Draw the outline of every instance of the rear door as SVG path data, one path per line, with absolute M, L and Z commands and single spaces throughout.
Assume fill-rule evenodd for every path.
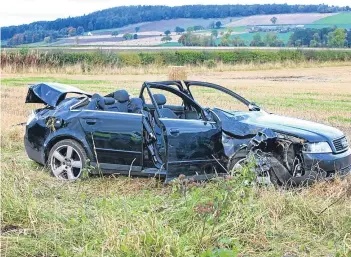
M 83 110 L 80 117 L 80 122 L 84 130 L 87 140 L 96 156 L 101 169 L 108 170 L 128 171 L 132 166 L 132 171 L 141 171 L 142 161 L 143 134 L 142 131 L 142 114 L 121 113 L 117 112 Z

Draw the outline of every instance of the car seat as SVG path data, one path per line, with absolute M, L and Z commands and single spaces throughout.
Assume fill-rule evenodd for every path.
M 141 112 L 143 108 L 143 102 L 141 98 L 131 98 L 128 105 L 128 111 L 132 113 L 141 113 Z
M 159 108 L 160 113 L 161 117 L 167 118 L 178 119 L 179 117 L 170 109 L 163 106 L 165 105 L 167 101 L 165 96 L 162 94 L 154 94 L 153 96 Z
M 128 107 L 130 99 L 129 96 L 128 92 L 125 90 L 119 90 L 113 93 L 113 97 L 116 101 L 114 105 L 110 108 L 117 109 L 114 111 L 123 112 L 128 112 Z

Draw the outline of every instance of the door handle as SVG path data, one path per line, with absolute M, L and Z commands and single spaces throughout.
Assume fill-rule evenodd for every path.
M 86 122 L 88 125 L 95 125 L 97 121 L 96 119 L 87 119 Z
M 173 128 L 171 129 L 170 130 L 170 134 L 173 135 L 178 135 L 180 133 L 179 129 Z

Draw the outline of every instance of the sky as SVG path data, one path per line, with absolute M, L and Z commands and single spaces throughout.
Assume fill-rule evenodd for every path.
M 0 26 L 19 25 L 36 21 L 49 20 L 54 20 L 58 18 L 63 18 L 88 14 L 95 11 L 117 6 L 126 5 L 126 1 L 106 0 L 14 0 L 10 1 L 2 1 L 0 8 Z M 318 4 L 322 3 L 330 5 L 334 5 L 343 6 L 350 5 L 350 0 L 246 0 L 245 4 L 283 3 L 292 4 Z M 136 0 L 128 0 L 127 5 L 165 5 L 165 0 L 150 0 L 146 1 Z M 206 4 L 214 4 L 213 0 L 177 0 L 175 4 L 170 5 Z M 215 4 L 242 4 L 244 1 L 230 0 L 216 0 Z

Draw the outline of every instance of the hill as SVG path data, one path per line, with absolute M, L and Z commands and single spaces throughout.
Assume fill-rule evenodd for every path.
M 305 14 L 297 13 L 294 13 L 290 14 L 275 14 L 273 15 L 277 18 L 276 25 L 291 24 L 308 24 L 321 19 L 324 18 L 335 15 L 334 13 L 303 13 Z M 234 21 L 226 25 L 228 27 L 240 26 L 255 25 L 272 25 L 272 20 L 271 22 L 272 15 L 254 15 L 256 16 L 251 16 L 240 19 L 241 20 Z
M 135 33 L 135 28 L 138 27 L 140 32 L 153 31 L 158 31 L 162 33 L 167 30 L 173 31 L 178 26 L 185 29 L 192 26 L 201 26 L 207 28 L 212 23 L 219 21 L 223 24 L 226 24 L 233 21 L 241 19 L 239 17 L 228 17 L 224 18 L 211 18 L 207 19 L 201 18 L 186 18 L 172 19 L 149 22 L 138 23 L 118 28 L 90 31 L 94 35 L 111 35 L 112 32 L 117 30 L 120 34 L 127 33 Z
M 236 17 L 242 17 L 261 14 L 307 13 L 315 12 L 322 13 L 327 13 L 345 11 L 349 10 L 349 7 L 330 7 L 326 5 L 298 5 L 276 4 L 266 4 L 262 5 L 257 4 L 253 5 L 192 5 L 169 7 L 171 6 L 124 6 L 97 11 L 87 15 L 62 19 L 58 19 L 54 21 L 43 21 L 17 26 L 1 27 L 1 40 L 15 39 L 9 42 L 15 45 L 23 43 L 34 43 L 42 40 L 46 37 L 50 37 L 51 39 L 55 39 L 59 37 L 79 35 L 86 31 L 90 31 L 123 27 L 128 25 L 146 22 L 185 18 L 202 19 Z

